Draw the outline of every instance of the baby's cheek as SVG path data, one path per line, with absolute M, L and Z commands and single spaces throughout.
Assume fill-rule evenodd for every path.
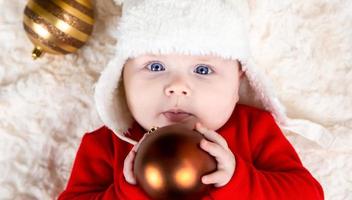
M 211 109 L 206 109 L 202 112 L 204 112 L 202 119 L 203 124 L 209 129 L 212 130 L 216 130 L 220 128 L 227 122 L 231 115 L 232 111 L 229 109 L 225 109 L 217 104 Z

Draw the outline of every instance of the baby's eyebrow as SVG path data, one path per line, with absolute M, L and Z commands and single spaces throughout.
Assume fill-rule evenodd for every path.
M 150 55 L 145 55 L 141 57 L 137 57 L 136 61 L 139 63 L 143 63 L 153 61 L 158 61 L 162 60 L 160 57 L 151 55 L 149 56 Z
M 205 57 L 197 59 L 197 61 L 204 62 L 208 62 L 210 59 L 206 57 L 204 58 Z
M 147 54 L 142 57 L 146 59 L 151 59 L 160 58 L 160 56 L 155 55 L 151 54 Z
M 144 56 L 136 57 L 133 58 L 135 62 L 140 63 L 142 63 L 153 60 L 158 60 L 157 57 L 158 56 L 146 55 L 142 55 Z

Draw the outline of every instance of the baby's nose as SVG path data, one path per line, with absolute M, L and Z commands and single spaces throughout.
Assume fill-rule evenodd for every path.
M 166 96 L 174 95 L 178 95 L 189 96 L 190 94 L 190 90 L 185 83 L 183 83 L 177 82 L 179 83 L 174 83 L 165 88 L 165 92 Z

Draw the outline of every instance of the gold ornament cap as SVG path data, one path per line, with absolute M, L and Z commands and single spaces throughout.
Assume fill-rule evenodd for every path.
M 36 45 L 32 52 L 32 58 L 35 60 L 40 57 L 41 57 L 44 52 L 43 52 L 41 47 L 37 46 Z

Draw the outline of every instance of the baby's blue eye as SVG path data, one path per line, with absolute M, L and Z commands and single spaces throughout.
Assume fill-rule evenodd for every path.
M 156 62 L 153 62 L 147 66 L 149 70 L 154 71 L 163 71 L 165 70 L 164 66 L 160 63 Z
M 213 72 L 211 68 L 206 65 L 205 65 L 201 64 L 203 65 L 198 65 L 198 67 L 193 71 L 200 74 L 205 75 L 209 74 Z

